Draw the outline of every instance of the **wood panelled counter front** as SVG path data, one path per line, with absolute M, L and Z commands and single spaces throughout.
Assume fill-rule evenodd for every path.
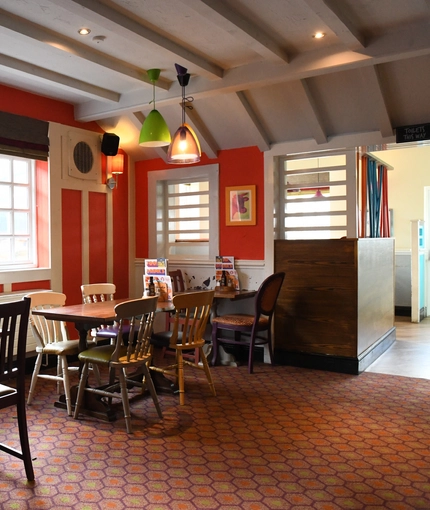
M 395 341 L 394 314 L 394 238 L 346 239 L 334 240 L 275 240 L 275 272 L 284 271 L 286 275 L 278 300 L 275 316 L 275 361 L 279 363 L 357 374 L 364 370 Z

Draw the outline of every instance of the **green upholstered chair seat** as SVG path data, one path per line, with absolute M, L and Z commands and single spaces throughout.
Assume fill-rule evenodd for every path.
M 105 364 L 108 365 L 111 361 L 112 354 L 115 348 L 115 345 L 102 345 L 81 352 L 78 356 L 80 361 L 85 362 L 101 364 Z M 120 350 L 120 357 L 125 356 L 127 351 L 127 347 L 123 346 Z

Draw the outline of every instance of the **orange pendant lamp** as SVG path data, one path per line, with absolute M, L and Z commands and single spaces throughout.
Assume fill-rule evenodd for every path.
M 192 128 L 185 121 L 185 108 L 192 108 L 192 106 L 185 104 L 193 101 L 193 97 L 185 98 L 185 87 L 189 84 L 190 75 L 185 68 L 175 63 L 178 81 L 182 88 L 182 100 L 181 104 L 182 110 L 182 123 L 174 135 L 167 154 L 167 162 L 171 164 L 190 164 L 200 162 L 201 150 L 200 144 L 196 135 Z

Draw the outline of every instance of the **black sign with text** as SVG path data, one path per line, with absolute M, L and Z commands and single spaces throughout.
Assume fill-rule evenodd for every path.
M 425 124 L 413 125 L 410 126 L 396 127 L 396 143 L 402 143 L 420 141 L 426 140 L 430 140 L 430 123 Z

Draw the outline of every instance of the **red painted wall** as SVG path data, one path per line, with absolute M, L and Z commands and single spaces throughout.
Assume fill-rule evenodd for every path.
M 36 161 L 36 191 L 37 197 L 36 201 L 37 205 L 36 216 L 36 223 L 38 242 L 37 250 L 38 266 L 41 267 L 49 267 L 50 260 L 49 253 L 49 189 L 48 166 L 48 162 L 40 161 Z
M 129 252 L 128 248 L 129 244 L 129 225 L 128 210 L 129 206 L 128 185 L 128 173 L 127 158 L 124 158 L 124 173 L 116 176 L 117 183 L 117 187 L 112 191 L 113 195 L 113 243 L 115 248 L 113 258 L 113 280 L 116 286 L 116 292 L 115 297 L 120 298 L 129 297 L 129 279 L 128 264 Z M 133 222 L 133 218 L 129 221 Z
M 47 121 L 55 122 L 102 133 L 103 131 L 96 122 L 83 123 L 75 120 L 73 106 L 69 104 L 22 91 L 2 85 L 0 85 L 0 110 L 11 113 Z
M 74 190 L 62 189 L 62 232 L 63 276 L 63 292 L 67 297 L 67 304 L 73 304 L 80 303 L 82 299 L 80 288 L 82 280 L 82 191 Z
M 89 283 L 98 283 L 107 281 L 107 260 L 106 256 L 107 250 L 107 194 L 91 192 L 89 194 Z
M 233 256 L 237 259 L 252 260 L 264 260 L 264 154 L 254 147 L 223 151 L 220 151 L 218 159 L 212 160 L 203 155 L 202 160 L 196 166 L 219 163 L 219 204 L 220 226 L 220 254 Z M 148 258 L 148 220 L 147 199 L 148 189 L 147 180 L 148 172 L 167 169 L 174 171 L 176 167 L 172 165 L 167 165 L 161 158 L 147 161 L 136 162 L 136 258 Z M 255 226 L 226 226 L 225 203 L 225 188 L 236 185 L 256 185 L 256 204 L 257 222 Z
M 63 292 L 67 295 L 69 304 L 81 302 L 80 287 L 82 276 L 82 247 L 81 238 L 82 234 L 81 191 L 62 190 L 62 226 L 63 262 Z M 97 132 L 104 133 L 96 122 L 85 123 L 77 122 L 74 118 L 74 111 L 72 105 L 0 85 L 0 110 L 7 112 Z M 127 179 L 128 171 L 126 167 L 124 175 L 119 177 L 119 188 L 113 191 L 114 237 L 114 282 L 117 286 L 117 297 L 127 297 L 129 293 L 128 256 L 128 196 Z M 107 216 L 106 195 L 102 193 L 96 193 L 89 196 L 90 261 L 89 270 L 91 281 L 107 281 L 107 263 L 106 259 L 107 241 L 106 220 Z M 37 210 L 37 225 L 39 237 L 42 241 L 38 249 L 39 266 L 49 266 L 48 240 L 49 236 L 49 209 L 42 206 Z M 37 193 L 44 199 L 48 192 L 48 164 L 43 162 L 37 162 Z M 13 290 L 31 290 L 35 288 L 50 288 L 50 282 L 24 282 L 11 285 Z M 102 167 L 103 179 L 106 174 L 106 157 L 102 154 Z M 0 292 L 5 290 L 0 283 Z M 42 199 L 39 203 L 48 203 Z

